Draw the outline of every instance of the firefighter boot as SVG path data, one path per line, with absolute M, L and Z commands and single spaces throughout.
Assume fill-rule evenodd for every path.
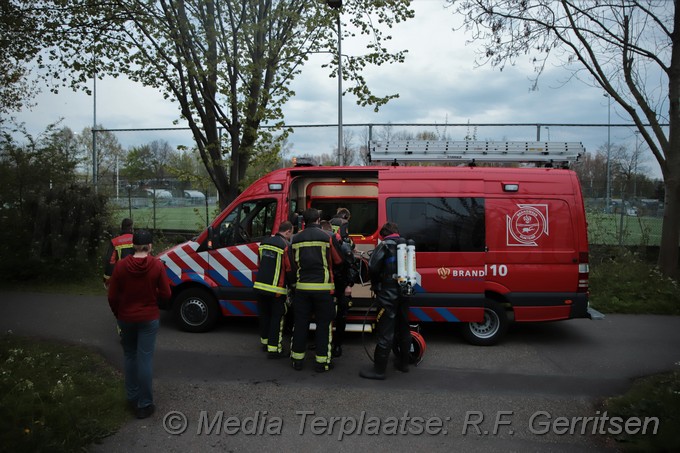
M 395 358 L 394 365 L 396 369 L 404 373 L 409 372 L 410 353 L 411 341 L 411 337 L 406 341 L 401 341 L 398 351 L 399 352 L 395 351 Z
M 385 372 L 387 367 L 387 363 L 389 358 L 390 350 L 376 346 L 374 357 L 374 363 L 373 367 L 365 368 L 360 371 L 360 376 L 367 379 L 384 380 L 386 376 L 385 377 Z

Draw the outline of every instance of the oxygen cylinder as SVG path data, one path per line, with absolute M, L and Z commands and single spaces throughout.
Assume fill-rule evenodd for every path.
M 407 281 L 407 272 L 406 268 L 407 262 L 407 249 L 406 242 L 402 237 L 397 240 L 397 281 L 401 284 L 405 284 Z
M 407 278 L 409 282 L 414 287 L 416 283 L 416 258 L 415 241 L 410 238 L 407 242 L 407 257 L 406 270 Z

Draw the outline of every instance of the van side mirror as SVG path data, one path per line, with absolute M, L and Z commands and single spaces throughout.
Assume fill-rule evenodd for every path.
M 210 250 L 214 248 L 214 243 L 215 239 L 214 230 L 212 226 L 209 226 L 207 232 L 207 248 Z

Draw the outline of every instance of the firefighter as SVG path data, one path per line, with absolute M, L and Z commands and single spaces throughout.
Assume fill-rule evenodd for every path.
M 338 208 L 335 216 L 329 221 L 334 235 L 334 239 L 341 250 L 341 255 L 344 261 L 339 265 L 334 267 L 334 279 L 335 287 L 334 291 L 336 302 L 336 314 L 334 322 L 335 329 L 333 337 L 332 352 L 332 357 L 340 357 L 342 354 L 342 346 L 345 334 L 347 313 L 351 304 L 351 289 L 354 284 L 355 273 L 354 269 L 355 263 L 354 250 L 355 246 L 349 235 L 348 228 L 348 223 L 351 217 L 349 209 L 344 208 Z
M 263 348 L 268 354 L 268 359 L 275 359 L 283 357 L 282 340 L 284 324 L 284 317 L 287 310 L 286 301 L 287 291 L 285 277 L 285 256 L 293 231 L 293 224 L 287 220 L 280 224 L 277 233 L 261 242 L 259 248 L 259 269 L 253 286 L 258 297 L 258 309 L 260 316 L 260 340 Z
M 294 327 L 291 351 L 292 366 L 296 370 L 300 371 L 303 367 L 311 317 L 314 315 L 316 325 L 315 346 L 315 370 L 320 373 L 332 369 L 330 347 L 331 325 L 335 315 L 333 299 L 334 284 L 333 279 L 333 266 L 341 263 L 342 259 L 332 237 L 320 228 L 320 214 L 317 209 L 309 208 L 303 212 L 305 229 L 293 236 L 289 249 L 287 267 L 291 281 L 295 281 L 294 307 Z
M 371 288 L 375 295 L 382 313 L 378 322 L 377 331 L 377 343 L 374 354 L 374 362 L 373 367 L 364 368 L 360 372 L 361 378 L 385 380 L 385 373 L 390 353 L 396 339 L 399 352 L 395 362 L 396 368 L 403 372 L 408 372 L 409 356 L 411 337 L 408 322 L 408 299 L 402 296 L 399 284 L 395 277 L 397 273 L 397 243 L 400 238 L 398 227 L 394 222 L 386 222 L 380 230 L 380 237 L 382 241 L 374 250 L 369 260 L 369 268 L 371 279 Z
M 106 253 L 104 256 L 104 272 L 103 281 L 106 288 L 108 288 L 108 284 L 114 268 L 115 264 L 126 256 L 134 254 L 133 241 L 133 221 L 128 218 L 122 219 L 121 228 L 121 234 L 111 239 Z

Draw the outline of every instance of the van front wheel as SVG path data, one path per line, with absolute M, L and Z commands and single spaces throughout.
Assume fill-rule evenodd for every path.
M 482 322 L 473 322 L 465 323 L 463 327 L 463 335 L 466 341 L 473 345 L 484 346 L 488 346 L 497 344 L 505 334 L 507 330 L 509 322 L 505 311 L 501 305 L 494 301 L 488 299 L 484 301 L 484 318 Z
M 192 332 L 206 332 L 210 330 L 215 326 L 219 315 L 217 302 L 210 292 L 201 288 L 188 288 L 180 293 L 175 300 L 173 308 L 173 312 L 176 323 L 181 330 Z

